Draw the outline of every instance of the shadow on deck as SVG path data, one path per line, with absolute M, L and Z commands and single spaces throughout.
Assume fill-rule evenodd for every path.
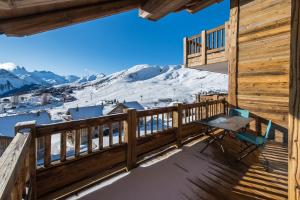
M 261 156 L 258 151 L 248 157 L 241 162 L 236 162 L 234 158 L 240 147 L 240 143 L 228 137 L 226 139 L 225 146 L 228 151 L 226 156 L 220 152 L 217 146 L 211 146 L 203 153 L 199 152 L 204 143 L 200 140 L 184 145 L 182 149 L 173 149 L 164 154 L 142 163 L 139 167 L 129 172 L 121 174 L 100 184 L 69 198 L 74 199 L 80 198 L 84 200 L 93 199 L 121 199 L 125 200 L 142 199 L 170 199 L 174 200 L 179 199 L 184 199 L 188 200 L 197 199 L 280 199 L 287 199 L 287 147 L 281 145 L 281 144 L 269 142 L 264 149 Z M 267 172 L 264 166 L 268 166 Z

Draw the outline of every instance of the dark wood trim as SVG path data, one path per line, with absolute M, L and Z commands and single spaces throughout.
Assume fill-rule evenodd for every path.
M 300 4 L 299 0 L 292 0 L 292 7 L 291 30 L 291 52 L 290 75 L 290 85 L 289 92 L 290 90 L 289 105 L 289 149 L 289 153 L 288 170 L 289 174 L 288 183 L 288 195 L 289 199 L 293 200 L 300 199 L 300 173 L 299 169 L 300 165 L 300 158 L 299 154 L 300 146 L 299 140 L 300 132 L 300 73 Z

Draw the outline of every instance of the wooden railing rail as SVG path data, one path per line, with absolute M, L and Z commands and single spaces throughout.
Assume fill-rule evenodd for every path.
M 177 110 L 177 107 L 172 106 L 174 107 L 169 107 L 153 109 L 150 110 L 140 111 L 137 112 L 137 138 L 139 138 L 142 136 L 146 136 L 150 134 L 150 135 L 155 133 L 160 132 L 173 128 L 173 112 Z
M 226 43 L 227 38 L 226 34 L 228 27 L 226 22 L 225 24 L 209 30 L 204 30 L 199 34 L 189 37 L 184 38 L 184 66 L 202 65 L 219 62 L 219 60 L 224 61 L 227 55 L 223 52 L 228 50 L 226 48 Z M 211 55 L 216 53 L 220 53 L 220 55 Z M 196 58 L 199 57 L 199 59 Z
M 30 122 L 16 125 L 16 135 L 0 159 L 0 198 L 1 200 L 12 199 L 35 199 L 36 195 L 35 178 L 36 169 L 35 158 L 35 148 L 33 140 L 34 140 L 34 136 L 35 122 Z M 21 129 L 26 129 L 24 133 L 20 133 Z
M 182 117 L 183 122 L 181 123 L 186 124 L 191 123 L 195 121 L 200 120 L 217 115 L 225 113 L 226 107 L 224 98 L 219 100 L 215 100 L 196 103 L 183 105 L 182 107 L 183 111 L 183 119 Z
M 222 50 L 224 50 L 225 44 L 225 34 L 226 36 L 225 29 L 225 25 L 223 25 L 221 26 L 211 30 L 207 31 L 207 45 L 208 53 L 210 53 L 209 50 L 217 49 Z
M 196 35 L 198 36 L 195 36 L 188 38 L 188 46 L 187 44 L 188 48 L 188 55 L 197 53 L 201 53 L 202 44 L 201 43 L 201 35 Z
M 218 100 L 208 101 L 190 104 L 179 104 L 176 106 L 139 111 L 132 109 L 125 110 L 125 113 L 84 120 L 75 121 L 46 125 L 19 124 L 16 129 L 16 136 L 6 152 L 0 163 L 2 177 L 6 177 L 4 183 L 1 179 L 1 195 L 2 199 L 8 195 L 16 195 L 16 199 L 20 199 L 24 196 L 25 186 L 30 188 L 30 199 L 41 198 L 45 195 L 70 185 L 84 179 L 92 177 L 96 174 L 104 174 L 108 171 L 111 172 L 117 168 L 126 168 L 129 170 L 135 167 L 140 159 L 152 151 L 175 144 L 180 147 L 185 140 L 192 134 L 201 133 L 202 128 L 194 125 L 196 120 L 200 120 L 226 111 L 226 102 L 223 98 Z M 28 129 L 30 134 L 19 134 L 21 129 Z M 12 162 L 6 159 L 11 157 Z M 5 172 L 1 169 L 7 169 Z M 36 185 L 39 186 L 36 191 Z
M 94 152 L 100 151 L 106 148 L 112 147 L 114 145 L 122 144 L 124 141 L 124 127 L 123 122 L 127 120 L 129 114 L 125 113 L 118 114 L 101 117 L 82 120 L 65 122 L 61 123 L 46 125 L 40 125 L 36 127 L 36 136 L 38 139 L 38 164 L 44 167 L 48 167 L 51 165 L 59 164 L 68 160 L 79 158 L 81 156 L 85 156 Z M 51 153 L 54 143 L 56 143 L 56 149 L 60 149 L 60 152 Z M 71 144 L 72 148 L 67 150 L 67 143 Z

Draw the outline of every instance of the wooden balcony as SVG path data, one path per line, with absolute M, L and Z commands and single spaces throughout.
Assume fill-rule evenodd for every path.
M 229 42 L 226 42 L 228 31 L 229 26 L 227 22 L 225 24 L 210 30 L 204 30 L 199 34 L 189 37 L 185 37 L 183 42 L 184 50 L 184 66 L 191 68 L 196 68 L 198 67 L 212 64 L 223 63 L 227 61 L 228 46 L 225 45 Z
M 129 172 L 124 172 L 119 174 L 114 177 L 115 181 L 108 180 L 102 184 L 106 186 L 97 185 L 87 190 L 70 197 L 79 197 L 84 200 L 94 199 L 100 197 L 107 200 L 122 199 L 126 200 L 135 199 L 143 199 L 147 200 L 158 199 L 171 199 L 175 200 L 188 199 L 192 200 L 205 199 L 219 200 L 220 199 L 236 199 L 240 200 L 259 199 L 287 199 L 287 147 L 277 143 L 268 143 L 264 149 L 263 154 L 269 162 L 267 172 L 263 165 L 264 159 L 262 155 L 249 157 L 241 163 L 238 163 L 231 158 L 239 151 L 240 144 L 235 140 L 230 138 L 226 138 L 226 149 L 229 149 L 227 157 L 222 156 L 217 146 L 210 147 L 203 153 L 199 152 L 204 144 L 202 137 L 184 145 L 182 149 L 178 149 L 174 147 L 154 158 L 143 162 L 139 167 Z M 107 185 L 108 182 L 112 183 Z
M 265 149 L 264 155 L 269 163 L 267 172 L 263 167 L 261 155 L 253 156 L 242 162 L 238 163 L 233 159 L 240 145 L 229 137 L 226 141 L 228 152 L 225 157 L 218 149 L 212 146 L 202 155 L 199 151 L 206 138 L 203 134 L 203 127 L 194 123 L 195 121 L 228 112 L 228 103 L 223 99 L 189 104 L 181 104 L 177 106 L 141 111 L 129 110 L 125 113 L 84 120 L 37 126 L 32 123 L 18 124 L 16 128 L 16 136 L 0 159 L 0 166 L 3 170 L 0 175 L 3 179 L 0 190 L 0 199 L 6 199 L 10 197 L 14 199 L 26 198 L 33 199 L 55 198 L 59 197 L 64 198 L 77 194 L 86 194 L 86 190 L 96 185 L 97 189 L 91 194 L 83 195 L 83 199 L 91 199 L 95 196 L 102 196 L 106 199 L 132 199 L 132 193 L 141 199 L 165 199 L 169 197 L 173 199 L 193 199 L 206 198 L 219 199 L 223 196 L 230 198 L 247 199 L 253 199 L 257 197 L 269 199 L 285 199 L 287 195 L 287 166 L 286 147 L 278 144 L 269 143 Z M 126 175 L 125 171 L 130 174 L 117 182 L 107 187 L 100 189 L 98 183 L 108 179 L 117 174 Z M 83 133 L 87 133 L 87 143 L 82 143 Z M 222 130 L 213 130 L 216 135 Z M 74 145 L 69 145 L 71 136 Z M 98 137 L 93 137 L 96 132 Z M 36 147 L 42 146 L 42 150 Z M 55 149 L 60 151 L 55 153 Z

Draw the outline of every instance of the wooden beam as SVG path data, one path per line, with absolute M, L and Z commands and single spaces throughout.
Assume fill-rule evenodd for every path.
M 238 57 L 238 29 L 239 5 L 239 1 L 237 0 L 231 0 L 230 3 L 230 20 L 229 24 L 230 28 L 229 30 L 230 44 L 228 55 L 228 66 L 229 82 L 228 101 L 231 106 L 237 106 L 237 77 Z
M 139 16 L 143 18 L 147 18 L 147 19 L 155 21 L 165 16 L 171 12 L 173 12 L 184 6 L 186 4 L 190 2 L 192 0 L 148 0 L 143 4 L 139 10 Z
M 291 57 L 290 68 L 289 107 L 289 125 L 288 129 L 289 133 L 289 153 L 288 170 L 289 174 L 288 183 L 288 198 L 292 200 L 300 200 L 300 170 L 299 172 L 300 164 L 300 115 L 300 4 L 299 0 L 292 0 L 292 4 L 291 33 Z
M 113 1 L 111 0 L 53 0 L 49 1 L 41 0 L 12 0 L 4 2 L 2 0 L 0 3 L 0 19 L 6 19 L 24 16 L 31 15 L 39 14 L 49 12 L 56 10 L 67 9 L 73 8 L 81 6 L 93 5 L 101 3 L 106 3 L 109 1 Z
M 195 13 L 208 7 L 212 5 L 213 4 L 218 3 L 224 0 L 203 0 L 199 2 L 200 1 L 198 1 L 190 6 L 189 6 L 186 8 L 188 12 L 193 13 Z
M 95 19 L 111 15 L 130 10 L 136 8 L 140 5 L 140 0 L 118 0 L 114 1 L 111 1 L 104 3 L 95 4 L 90 6 L 83 6 L 70 9 L 65 9 L 56 11 L 33 15 L 26 16 L 4 20 L 0 20 L 0 32 L 10 36 L 22 36 L 34 34 L 70 25 Z

